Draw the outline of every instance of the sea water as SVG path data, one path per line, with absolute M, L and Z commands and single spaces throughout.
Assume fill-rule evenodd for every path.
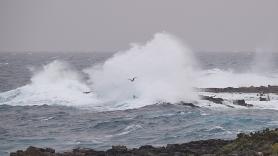
M 268 103 L 258 104 L 252 108 L 239 107 L 231 108 L 198 99 L 199 92 L 194 88 L 219 87 L 231 87 L 271 85 L 278 85 L 277 70 L 278 54 L 274 53 L 250 52 L 195 52 L 186 47 L 176 38 L 168 34 L 158 34 L 145 44 L 132 45 L 130 49 L 119 52 L 59 52 L 55 53 L 45 52 L 0 52 L 0 155 L 6 155 L 10 152 L 30 146 L 51 147 L 61 151 L 79 147 L 87 147 L 99 150 L 107 149 L 114 145 L 125 145 L 132 147 L 149 144 L 158 146 L 175 143 L 181 143 L 195 140 L 216 138 L 225 139 L 231 139 L 241 132 L 249 132 L 269 128 L 278 128 L 278 111 L 276 101 Z M 180 101 L 191 102 L 201 107 L 195 108 L 174 104 Z M 240 95 L 223 94 L 218 96 L 230 99 Z M 128 80 L 136 76 L 134 81 Z

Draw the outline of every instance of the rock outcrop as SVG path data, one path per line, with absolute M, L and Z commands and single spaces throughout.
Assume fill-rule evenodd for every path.
M 60 153 L 56 153 L 54 149 L 49 148 L 43 149 L 44 148 L 28 147 L 25 151 L 19 150 L 16 152 L 10 153 L 10 156 L 278 156 L 278 129 L 273 130 L 265 129 L 265 130 L 258 132 L 247 134 L 240 133 L 235 140 L 226 140 L 216 139 L 196 141 L 180 144 L 169 144 L 164 147 L 154 147 L 150 145 L 141 146 L 140 148 L 129 149 L 125 146 L 112 146 L 112 148 L 106 151 L 97 151 L 93 149 L 73 149 L 72 151 Z
M 264 86 L 256 87 L 252 86 L 248 87 L 242 87 L 236 88 L 232 87 L 222 88 L 205 88 L 199 89 L 202 91 L 218 93 L 224 92 L 231 93 L 278 93 L 278 86 L 273 86 L 267 85 L 269 86 Z
M 241 99 L 243 100 L 235 100 L 234 99 L 233 104 L 247 107 L 251 107 L 254 105 L 246 103 L 245 100 Z
M 223 104 L 224 99 L 220 98 L 216 98 L 211 96 L 206 96 L 200 95 L 200 97 L 203 101 L 204 100 L 210 101 L 217 104 Z

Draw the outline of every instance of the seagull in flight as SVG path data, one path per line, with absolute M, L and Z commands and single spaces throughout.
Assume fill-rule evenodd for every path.
M 93 91 L 85 91 L 82 93 L 87 94 L 88 94 L 92 92 Z
M 127 80 L 131 80 L 129 81 L 134 82 L 137 77 L 133 77 L 133 78 Z

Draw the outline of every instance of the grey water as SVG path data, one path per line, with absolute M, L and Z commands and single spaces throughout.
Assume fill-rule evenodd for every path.
M 79 147 L 93 148 L 99 150 L 107 149 L 114 145 L 125 145 L 132 147 L 149 144 L 158 146 L 175 143 L 181 143 L 195 140 L 216 138 L 225 139 L 230 139 L 235 138 L 236 134 L 240 132 L 249 132 L 259 130 L 266 128 L 278 128 L 278 111 L 274 110 L 260 109 L 261 110 L 251 109 L 213 110 L 206 108 L 194 108 L 178 105 L 165 104 L 157 105 L 151 105 L 136 109 L 100 112 L 82 108 L 57 105 L 13 106 L 4 104 L 0 106 L 0 155 L 8 155 L 9 152 L 20 149 L 24 149 L 29 146 L 47 147 L 51 147 L 61 151 Z M 94 64 L 103 62 L 114 54 L 112 53 L 18 53 L 0 53 L 0 93 L 12 90 L 30 83 L 30 79 L 32 76 L 31 67 L 40 67 L 54 60 L 65 60 L 74 66 L 78 71 Z M 240 72 L 251 70 L 254 63 L 255 53 L 196 53 L 196 59 L 201 68 L 205 70 L 208 69 L 219 68 L 224 70 L 231 69 Z M 272 54 L 271 59 L 278 60 L 278 54 Z M 278 67 L 274 60 L 273 67 Z

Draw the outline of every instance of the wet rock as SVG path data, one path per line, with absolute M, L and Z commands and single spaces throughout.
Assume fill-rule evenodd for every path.
M 264 86 L 256 87 L 252 86 L 248 87 L 242 87 L 236 88 L 232 87 L 222 88 L 203 88 L 199 89 L 202 91 L 211 92 L 219 93 L 223 92 L 232 93 L 278 93 L 278 86 L 274 86 L 268 85 L 269 86 Z
M 194 108 L 200 108 L 200 107 L 193 104 L 194 103 L 190 103 L 184 102 L 183 101 L 178 103 L 179 105 L 188 106 Z
M 128 151 L 128 150 L 126 146 L 119 145 L 117 146 L 112 146 L 112 150 L 115 151 L 120 152 L 124 152 Z
M 217 104 L 223 104 L 224 99 L 220 98 L 216 98 L 211 96 L 205 96 L 201 95 L 200 97 L 201 99 L 210 101 Z
M 179 105 L 186 106 L 194 108 L 200 108 L 200 107 L 192 103 L 181 101 L 177 103 L 174 103 L 175 105 Z M 161 103 L 157 103 L 155 104 L 160 104 L 162 106 L 166 106 L 173 105 L 173 103 L 166 102 L 159 102 Z
M 73 149 L 72 152 L 66 152 L 62 154 L 57 154 L 54 156 L 84 156 L 82 155 L 87 156 L 91 156 L 89 155 L 96 156 L 105 156 L 105 152 L 103 151 L 96 151 L 93 149 L 83 148 L 85 149 L 79 148 L 75 149 Z
M 246 100 L 241 99 L 243 100 L 235 100 L 234 99 L 233 104 L 247 107 L 251 107 L 254 105 L 250 104 L 248 104 L 244 101 Z
M 96 151 L 92 149 L 75 149 L 69 152 L 55 153 L 55 150 L 48 148 L 47 149 L 32 147 L 27 148 L 25 151 L 19 150 L 16 152 L 10 153 L 10 156 L 258 156 L 267 155 L 272 156 L 278 155 L 278 129 L 273 130 L 265 129 L 265 130 L 253 133 L 247 134 L 239 133 L 236 140 L 228 140 L 214 139 L 197 141 L 193 141 L 188 143 L 178 144 L 169 144 L 165 147 L 154 147 L 150 145 L 141 146 L 140 148 L 129 149 L 125 146 L 112 146 L 112 148 L 106 151 Z
M 156 148 L 150 145 L 145 145 L 143 146 L 142 146 L 138 149 L 141 150 L 154 150 Z
M 261 97 L 259 97 L 259 101 L 268 101 L 267 98 Z
M 54 156 L 55 152 L 55 150 L 50 148 L 42 149 L 44 148 L 39 148 L 31 146 L 27 148 L 26 151 L 24 151 L 20 150 L 14 153 L 11 153 L 10 156 Z

